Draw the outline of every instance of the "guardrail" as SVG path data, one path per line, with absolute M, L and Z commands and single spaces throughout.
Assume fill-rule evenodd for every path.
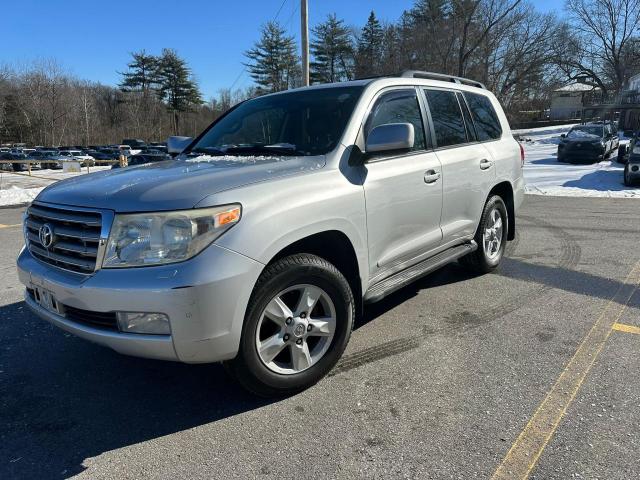
M 32 177 L 32 165 L 36 165 L 52 163 L 78 163 L 82 164 L 84 162 L 80 160 L 30 160 L 0 160 L 0 164 L 27 164 L 28 175 Z M 85 162 L 86 164 L 87 173 L 90 173 L 90 168 L 97 166 L 106 166 L 104 165 L 97 165 L 97 163 L 111 165 L 120 163 L 120 160 L 94 160 L 94 165 L 89 165 L 91 164 Z M 18 174 L 21 172 L 9 171 L 7 173 L 14 173 Z

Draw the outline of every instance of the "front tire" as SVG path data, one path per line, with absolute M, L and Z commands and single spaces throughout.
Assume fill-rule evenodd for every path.
M 500 196 L 494 195 L 488 199 L 483 210 L 479 226 L 475 235 L 474 239 L 478 245 L 477 250 L 467 255 L 461 259 L 461 263 L 475 273 L 482 274 L 488 273 L 496 269 L 499 265 L 503 257 L 506 246 L 508 231 L 508 217 L 506 205 Z
M 323 258 L 308 254 L 296 254 L 281 259 L 268 266 L 257 281 L 246 312 L 238 355 L 233 360 L 225 362 L 225 368 L 244 388 L 257 395 L 268 397 L 291 395 L 312 386 L 327 374 L 338 361 L 347 345 L 352 330 L 355 313 L 355 304 L 349 283 L 339 270 Z

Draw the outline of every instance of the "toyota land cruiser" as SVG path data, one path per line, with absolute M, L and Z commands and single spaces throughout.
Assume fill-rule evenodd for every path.
M 191 363 L 222 361 L 230 373 L 249 390 L 262 395 L 280 395 L 299 391 L 317 382 L 337 363 L 348 342 L 354 321 L 364 303 L 373 302 L 452 261 L 459 260 L 477 273 L 490 272 L 501 262 L 507 241 L 514 238 L 516 213 L 523 199 L 522 152 L 495 97 L 477 81 L 411 70 L 398 76 L 308 87 L 263 96 L 236 105 L 195 139 L 170 138 L 169 149 L 178 156 L 173 160 L 136 167 L 93 173 L 56 183 L 43 190 L 24 214 L 25 245 L 17 260 L 19 277 L 26 287 L 25 301 L 36 314 L 62 329 L 125 354 Z

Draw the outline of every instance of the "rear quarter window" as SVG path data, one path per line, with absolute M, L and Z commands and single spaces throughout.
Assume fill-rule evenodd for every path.
M 499 139 L 502 134 L 502 128 L 496 112 L 489 98 L 484 95 L 465 92 L 464 95 L 472 115 L 478 138 L 481 141 Z

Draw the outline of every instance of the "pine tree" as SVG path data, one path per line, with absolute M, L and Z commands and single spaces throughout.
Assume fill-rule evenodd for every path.
M 190 70 L 185 60 L 181 59 L 173 49 L 163 49 L 162 53 L 158 60 L 157 74 L 158 90 L 158 94 L 167 106 L 168 110 L 173 113 L 174 121 L 174 129 L 177 134 L 179 123 L 179 113 L 188 111 L 195 105 L 199 105 L 203 103 L 202 97 L 197 84 L 193 78 Z
M 354 48 L 351 33 L 342 20 L 337 19 L 336 14 L 330 14 L 326 21 L 312 29 L 313 38 L 310 47 L 313 58 L 310 66 L 311 70 L 311 78 L 314 83 L 329 83 L 353 79 Z
M 126 92 L 139 91 L 146 95 L 156 88 L 158 61 L 159 59 L 153 55 L 147 54 L 145 50 L 131 54 L 133 59 L 127 66 L 128 72 L 121 73 L 123 79 L 119 86 L 121 90 Z
M 356 77 L 364 77 L 381 74 L 381 63 L 384 51 L 384 31 L 380 23 L 376 17 L 374 11 L 371 11 L 367 22 L 362 29 L 358 43 L 355 67 Z
M 255 44 L 254 48 L 244 53 L 250 62 L 246 64 L 252 78 L 257 85 L 257 89 L 259 94 L 281 91 L 295 86 L 300 76 L 300 67 L 293 37 L 287 36 L 285 30 L 276 22 L 268 22 L 262 29 L 260 40 Z

